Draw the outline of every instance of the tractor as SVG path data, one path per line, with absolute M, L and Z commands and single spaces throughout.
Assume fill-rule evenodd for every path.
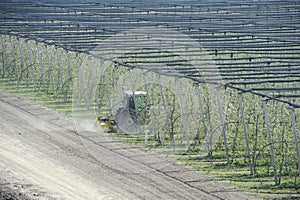
M 124 96 L 122 102 L 122 106 L 120 106 L 114 114 L 105 116 L 98 116 L 97 121 L 105 131 L 110 132 L 115 131 L 117 127 L 125 131 L 137 131 L 137 127 L 145 124 L 150 121 L 149 112 L 149 106 L 147 102 L 147 93 L 143 91 L 125 91 Z

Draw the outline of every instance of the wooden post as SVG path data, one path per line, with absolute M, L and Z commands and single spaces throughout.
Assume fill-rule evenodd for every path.
M 270 127 L 268 114 L 267 105 L 267 98 L 263 97 L 265 98 L 262 98 L 263 107 L 265 119 L 265 123 L 266 123 L 268 137 L 269 145 L 270 148 L 269 149 L 271 157 L 271 159 L 273 170 L 275 184 L 278 184 L 278 180 L 276 171 L 275 160 L 273 144 L 271 132 Z
M 153 132 L 155 136 L 157 133 L 156 127 L 156 123 L 152 121 L 154 120 L 153 110 L 151 108 L 151 104 L 149 91 L 148 84 L 146 76 L 145 71 L 143 71 L 143 76 L 145 87 L 145 88 L 147 95 L 147 102 L 150 114 L 151 124 L 150 126 L 153 127 Z M 149 144 L 148 143 L 148 132 L 146 129 L 145 134 L 145 145 Z
M 5 45 L 3 40 L 3 36 L 1 33 L 1 41 L 3 53 L 3 58 L 4 56 L 3 62 L 3 66 L 2 77 L 5 78 L 6 72 L 7 69 L 8 77 L 11 78 L 11 76 L 8 62 L 8 58 Z M 5 60 L 5 68 L 4 65 L 4 58 Z
M 246 148 L 249 165 L 250 173 L 251 176 L 253 174 L 253 170 L 250 154 L 249 141 L 248 137 L 247 130 L 245 122 L 244 111 L 243 102 L 242 98 L 243 100 L 243 95 L 241 91 L 238 91 L 238 95 L 240 111 L 242 123 L 244 134 Z
M 20 80 L 22 80 L 23 74 L 24 73 L 25 73 L 24 65 L 24 61 L 23 48 L 22 50 L 20 40 L 21 39 L 17 38 L 19 51 L 20 51 L 21 67 L 22 70 L 20 76 Z M 28 87 L 28 80 L 26 74 L 25 76 L 25 83 L 27 89 Z
M 203 100 L 201 94 L 200 86 L 198 82 L 195 83 L 197 88 L 197 93 L 199 101 L 200 110 L 201 114 L 201 118 L 204 132 L 205 140 L 206 143 L 205 146 L 207 152 L 207 156 L 210 156 L 211 154 L 212 148 L 211 150 L 212 146 L 212 145 L 210 141 L 211 141 L 208 134 L 207 129 L 206 123 L 205 122 L 205 118 L 203 104 Z
M 94 66 L 92 64 L 92 58 L 93 58 L 92 56 L 88 56 L 89 73 L 89 78 L 87 86 L 87 88 L 84 88 L 90 92 L 86 93 L 88 92 L 85 93 L 89 95 L 86 95 L 86 102 L 88 102 L 88 109 L 91 104 L 92 107 L 94 103 L 93 100 L 93 91 L 96 90 L 97 86 L 97 81 L 94 79 L 96 79 L 94 70 Z M 96 96 L 96 93 L 95 94 Z
M 36 44 L 39 58 L 40 66 L 41 78 L 45 94 L 47 91 L 45 81 L 45 76 L 43 68 L 43 60 L 41 52 L 37 41 Z
M 28 57 L 31 70 L 31 75 L 34 85 L 34 89 L 36 92 L 36 86 L 37 88 L 36 83 L 35 70 L 33 64 L 31 54 L 30 48 L 28 42 L 28 40 L 25 41 L 26 45 Z
M 66 54 L 66 56 L 68 67 L 69 78 L 68 79 L 66 82 L 66 84 L 70 84 L 68 82 L 72 83 L 71 84 L 71 88 L 73 88 L 74 85 L 73 82 L 72 70 L 70 62 L 69 51 L 67 50 L 65 50 Z M 64 96 L 65 102 L 67 102 L 68 90 L 68 88 L 65 92 Z
M 45 45 L 47 58 L 49 66 L 49 78 L 51 82 L 51 88 L 54 95 L 55 92 L 55 88 L 53 76 L 53 67 L 51 61 L 50 55 L 49 54 L 48 45 Z
M 110 108 L 110 112 L 113 113 L 113 106 L 111 100 L 109 87 L 108 82 L 106 76 L 106 71 L 103 71 L 103 76 L 105 81 L 105 85 L 106 91 L 107 96 Z
M 65 91 L 64 90 L 64 85 L 63 81 L 62 72 L 60 61 L 60 57 L 57 46 L 56 49 L 57 62 L 58 74 L 58 83 L 61 84 L 61 91 L 63 95 Z
M 161 76 L 159 75 L 157 75 L 159 87 L 160 87 L 161 100 L 162 100 L 164 112 L 165 118 L 165 122 L 168 127 L 169 124 L 169 118 L 167 112 L 165 100 L 161 81 Z M 160 140 L 162 145 L 164 145 L 164 132 L 162 132 L 160 136 L 161 136 Z
M 184 133 L 188 149 L 190 148 L 190 145 L 188 133 L 187 126 L 186 122 L 187 122 L 185 107 L 184 102 L 183 102 L 181 81 L 177 78 L 176 77 L 177 86 L 179 94 L 179 98 L 181 107 L 181 116 L 183 128 Z
M 15 52 L 14 42 L 12 38 L 14 36 L 9 36 L 11 46 L 12 50 L 12 54 L 13 58 L 14 66 L 15 77 L 17 81 L 18 86 L 19 84 L 18 68 L 16 62 L 17 62 Z
M 219 110 L 219 114 L 221 122 L 222 128 L 222 132 L 224 143 L 225 150 L 226 154 L 226 159 L 228 164 L 230 162 L 228 146 L 227 139 L 226 131 L 226 127 L 224 119 L 222 106 L 220 100 L 220 89 L 218 86 L 216 93 L 217 101 Z
M 290 110 L 292 125 L 293 132 L 294 136 L 294 140 L 296 148 L 296 154 L 298 161 L 298 170 L 300 173 L 300 152 L 299 148 L 298 135 L 296 128 L 295 116 L 294 111 L 295 108 L 292 106 L 290 106 Z
M 82 70 L 81 65 L 80 59 L 78 54 L 77 52 L 76 56 L 78 71 L 78 80 L 77 84 L 79 84 L 81 85 L 76 87 L 84 88 L 85 86 L 83 79 L 84 79 Z M 76 92 L 78 92 L 77 90 Z
M 69 52 L 70 51 L 66 50 L 66 54 L 68 65 L 69 78 L 71 82 L 72 88 L 74 86 L 73 81 L 72 67 L 71 66 Z

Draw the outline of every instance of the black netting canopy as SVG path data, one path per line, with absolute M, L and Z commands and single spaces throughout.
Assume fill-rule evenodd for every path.
M 192 67 L 176 60 L 168 64 L 174 68 L 169 68 L 164 73 L 170 73 L 174 70 L 187 77 L 197 81 L 223 85 L 245 92 L 249 92 L 287 103 L 295 107 L 300 107 L 300 44 L 299 40 L 300 32 L 300 2 L 296 0 L 261 0 L 257 1 L 243 0 L 228 1 L 210 0 L 203 0 L 163 1 L 110 1 L 77 0 L 69 1 L 47 0 L 39 1 L 3 0 L 0 4 L 0 18 L 1 34 L 9 35 L 34 40 L 66 49 L 71 51 L 87 53 L 106 39 L 127 30 L 148 27 L 164 27 L 187 35 L 198 42 L 212 57 L 217 66 L 217 70 L 208 68 L 204 66 L 196 66 Z M 161 62 L 162 58 L 158 57 L 156 62 Z M 127 65 L 134 65 L 134 63 L 123 63 Z M 130 55 L 133 57 L 142 55 Z

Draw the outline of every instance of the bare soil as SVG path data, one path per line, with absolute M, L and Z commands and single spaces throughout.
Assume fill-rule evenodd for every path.
M 75 129 L 73 121 L 32 101 L 14 95 L 2 90 L 0 94 L 0 199 L 94 199 L 162 199 L 166 200 L 177 199 L 257 199 L 249 194 L 234 188 L 227 183 L 208 176 L 198 171 L 193 170 L 174 162 L 162 168 L 156 168 L 146 173 L 139 173 L 123 172 L 110 167 L 107 163 L 95 158 L 86 147 Z M 129 158 L 133 151 L 128 148 L 122 148 L 122 153 L 118 152 L 117 164 L 124 167 L 134 165 Z M 95 151 L 101 156 L 102 151 L 106 157 L 116 157 L 116 150 L 95 142 Z M 134 161 L 136 168 L 145 167 L 144 162 Z M 116 145 L 125 145 L 120 143 Z M 127 159 L 118 159 L 124 157 Z

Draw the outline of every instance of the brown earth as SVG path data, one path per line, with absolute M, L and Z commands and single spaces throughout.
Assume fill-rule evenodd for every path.
M 117 143 L 122 147 L 122 151 L 117 152 L 115 144 L 112 149 L 111 143 L 94 142 L 93 154 L 87 149 L 84 141 L 75 130 L 73 121 L 32 101 L 22 98 L 4 91 L 0 91 L 0 199 L 99 199 L 162 199 L 166 200 L 181 199 L 256 199 L 256 198 L 232 187 L 226 182 L 217 180 L 202 173 L 188 168 L 174 162 L 161 168 L 156 168 L 139 160 L 133 160 L 132 156 L 133 150 L 129 148 L 123 148 L 129 144 Z M 107 165 L 107 160 L 102 162 L 93 156 L 96 151 L 98 157 L 105 153 L 105 157 L 114 158 L 117 154 L 117 159 L 113 160 L 114 164 L 132 169 L 132 164 L 137 168 L 151 168 L 147 173 L 135 173 L 121 171 Z M 145 156 L 147 153 L 134 149 L 134 153 L 140 153 Z

